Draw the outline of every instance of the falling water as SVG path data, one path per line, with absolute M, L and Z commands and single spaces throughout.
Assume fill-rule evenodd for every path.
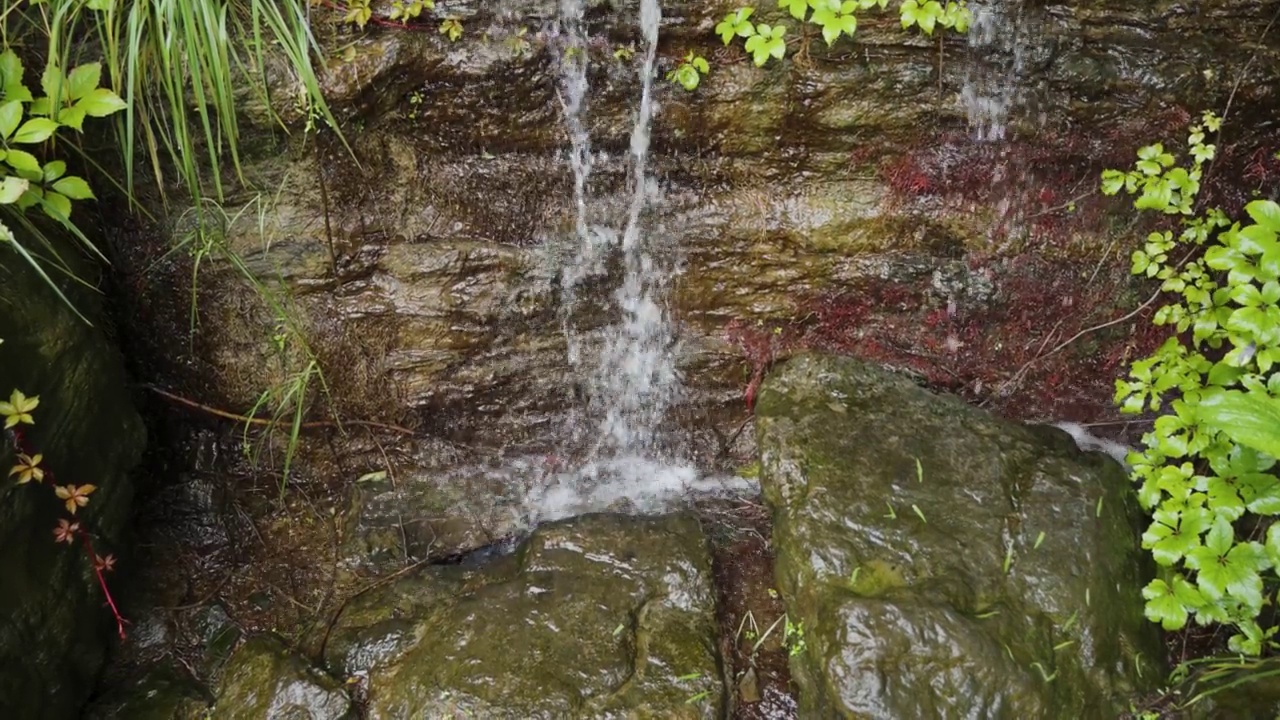
M 641 219 L 650 198 L 658 191 L 646 172 L 653 112 L 652 85 L 661 13 L 658 0 L 642 0 L 640 15 L 641 27 L 646 49 L 640 73 L 642 88 L 640 104 L 630 141 L 632 167 L 630 208 L 621 241 L 624 263 L 624 280 L 614 296 L 623 318 L 621 325 L 610 332 L 598 362 L 594 386 L 596 399 L 605 411 L 598 447 L 618 453 L 653 453 L 657 426 L 680 389 L 674 362 L 674 341 L 670 323 L 660 301 L 671 272 L 668 264 L 650 250 L 657 233 L 644 233 Z
M 595 160 L 584 118 L 589 91 L 587 46 L 583 25 L 583 0 L 561 0 L 559 32 L 564 42 L 561 90 L 570 145 L 569 161 L 574 177 L 576 255 L 562 273 L 563 321 L 570 371 L 587 381 L 587 407 L 570 411 L 569 441 L 586 440 L 577 468 L 544 481 L 526 501 L 532 517 L 542 520 L 609 507 L 624 501 L 636 512 L 658 511 L 690 493 L 741 489 L 745 481 L 701 478 L 693 467 L 661 454 L 660 426 L 671 406 L 680 398 L 681 386 L 675 364 L 676 340 L 663 300 L 674 272 L 672 259 L 663 252 L 661 229 L 653 226 L 646 213 L 660 192 L 647 170 L 654 109 L 653 88 L 661 13 L 659 0 L 641 0 L 639 21 L 645 48 L 640 70 L 641 95 L 630 139 L 629 201 L 622 232 L 592 220 L 589 183 Z M 591 339 L 576 330 L 574 315 L 582 307 L 579 291 L 586 278 L 604 276 L 606 260 L 621 253 L 622 278 L 612 298 L 619 320 Z
M 969 125 L 974 131 L 977 140 L 984 142 L 1004 140 L 1009 114 L 1018 101 L 1019 77 L 1023 74 L 1025 61 L 1022 38 L 1021 3 L 1009 3 L 1004 0 L 985 0 L 969 4 L 974 17 L 967 34 L 972 58 L 962 92 L 962 101 L 966 109 Z
M 644 228 L 645 211 L 657 189 L 648 176 L 647 162 L 654 107 L 652 86 L 661 13 L 658 0 L 642 0 L 639 19 L 645 48 L 640 70 L 641 98 L 630 140 L 630 200 L 622 235 L 610 228 L 590 223 L 587 187 L 594 161 L 584 118 L 584 102 L 589 88 L 582 0 L 561 0 L 561 34 L 565 41 L 562 88 L 566 121 L 571 147 L 569 157 L 574 180 L 575 233 L 579 247 L 575 258 L 562 274 L 564 304 L 563 318 L 571 370 L 588 379 L 590 397 L 585 419 L 580 411 L 571 413 L 571 434 L 593 438 L 587 459 L 591 461 L 638 454 L 647 455 L 654 449 L 656 428 L 679 389 L 673 358 L 673 339 L 666 313 L 659 301 L 671 270 L 652 250 L 653 235 Z M 586 357 L 583 338 L 575 331 L 572 315 L 577 308 L 577 289 L 584 279 L 603 274 L 605 259 L 621 250 L 623 277 L 613 299 L 622 320 L 597 339 L 600 349 L 597 355 Z

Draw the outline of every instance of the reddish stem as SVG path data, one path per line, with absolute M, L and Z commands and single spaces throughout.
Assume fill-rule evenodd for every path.
M 102 569 L 97 561 L 97 556 L 94 551 L 89 533 L 81 529 L 78 533 L 82 539 L 83 545 L 96 576 L 98 583 L 102 590 L 116 622 L 118 634 L 121 640 L 127 639 L 125 628 L 127 621 L 119 611 L 104 576 Z M 14 441 L 14 448 L 18 453 L 32 456 L 36 454 L 35 450 L 27 440 L 25 436 L 17 427 L 11 429 Z M 52 488 L 56 483 L 52 471 L 44 469 L 45 477 L 48 482 L 48 487 Z
M 93 549 L 90 537 L 87 532 L 81 531 L 80 535 L 99 584 L 103 592 L 117 625 L 118 636 L 123 641 L 128 637 L 125 628 L 127 621 L 120 612 L 109 589 L 97 556 Z

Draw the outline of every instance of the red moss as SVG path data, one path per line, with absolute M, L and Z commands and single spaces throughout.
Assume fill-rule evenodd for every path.
M 745 329 L 742 323 L 732 323 L 728 333 L 753 368 L 747 394 L 750 402 L 767 366 L 796 349 L 811 349 L 851 356 L 912 371 L 935 389 L 952 392 L 1011 417 L 1027 420 L 1061 419 L 1087 421 L 1115 415 L 1112 397 L 1114 382 L 1131 360 L 1150 351 L 1163 335 L 1151 332 L 1150 320 L 1139 316 L 1113 327 L 1085 334 L 1056 351 L 1061 344 L 1087 328 L 1124 315 L 1136 301 L 1127 298 L 1129 275 L 1119 268 L 1092 276 L 1093 267 L 1026 256 L 987 268 L 998 294 L 983 306 L 955 307 L 930 295 L 926 286 L 870 280 L 848 291 L 806 299 L 797 320 L 779 325 L 790 329 L 780 337 Z

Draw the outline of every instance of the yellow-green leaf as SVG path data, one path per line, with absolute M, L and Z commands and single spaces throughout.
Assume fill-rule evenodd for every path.
M 12 176 L 4 178 L 0 185 L 0 204 L 11 204 L 17 201 L 27 189 L 29 185 L 29 181 L 20 177 Z
M 50 218 L 57 220 L 64 220 L 72 217 L 72 201 L 68 200 L 66 196 L 58 192 L 50 191 L 45 193 L 45 203 L 42 207 Z
M 56 160 L 45 164 L 43 170 L 43 178 L 44 182 L 51 182 L 56 180 L 66 173 L 66 163 L 60 160 Z
M 1235 391 L 1226 391 L 1207 395 L 1201 400 L 1196 410 L 1198 420 L 1221 431 L 1237 443 L 1275 457 L 1280 457 L 1280 401 L 1260 394 Z
M 111 90 L 104 88 L 99 88 L 92 91 L 76 102 L 75 106 L 84 110 L 90 117 L 104 117 L 127 107 L 126 103 Z
M 56 64 L 51 62 L 46 65 L 45 70 L 41 78 L 41 86 L 46 96 L 53 98 L 60 97 L 65 100 L 68 96 L 69 86 L 63 74 Z
M 31 101 L 33 96 L 23 83 L 23 67 L 20 60 L 12 49 L 0 53 L 0 75 L 3 81 L 3 92 L 6 100 Z
M 15 149 L 11 149 L 6 152 L 5 160 L 19 175 L 33 181 L 43 180 L 43 169 L 35 156 L 25 151 Z
M 77 200 L 93 199 L 95 197 L 92 192 L 86 181 L 79 177 L 73 176 L 69 176 L 59 180 L 52 185 L 53 190 L 72 199 Z
M 0 106 L 0 136 L 7 140 L 13 133 L 22 119 L 23 110 L 21 102 L 15 100 L 11 100 Z
M 64 221 L 68 219 L 72 210 L 72 205 L 70 199 L 63 195 L 57 192 L 50 191 L 45 193 L 43 208 L 47 214 L 55 220 Z
M 101 67 L 99 63 L 88 63 L 74 68 L 68 78 L 69 92 L 71 100 L 77 100 L 83 97 L 98 87 L 100 81 Z
M 47 118 L 33 118 L 23 123 L 13 135 L 13 141 L 18 143 L 31 144 L 39 143 L 48 139 L 58 127 L 57 123 Z
M 57 120 L 61 125 L 73 128 L 78 131 L 82 131 L 83 122 L 86 116 L 86 112 L 83 108 L 76 106 L 61 110 L 58 114 Z

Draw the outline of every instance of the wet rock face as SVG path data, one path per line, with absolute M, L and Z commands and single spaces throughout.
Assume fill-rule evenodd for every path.
M 1237 107 L 1275 105 L 1266 88 L 1279 67 L 1274 48 L 1253 42 L 1275 4 L 1254 0 L 1164 8 L 1145 3 L 996 1 L 1002 19 L 971 40 L 947 35 L 942 44 L 902 32 L 894 18 L 868 15 L 856 42 L 827 50 L 819 39 L 783 63 L 756 69 L 739 46 L 725 51 L 711 30 L 727 8 L 704 0 L 664 1 L 660 72 L 692 49 L 711 59 L 713 70 L 694 94 L 658 79 L 650 166 L 664 190 L 642 221 L 657 255 L 682 265 L 667 294 L 682 343 L 672 350 L 690 391 L 672 425 L 731 435 L 742 420 L 744 389 L 773 354 L 744 363 L 745 343 L 726 342 L 726 326 L 824 318 L 833 337 L 859 325 L 862 316 L 814 313 L 817 300 L 837 295 L 877 307 L 900 325 L 922 326 L 922 315 L 945 313 L 959 328 L 983 336 L 984 312 L 1018 297 L 1046 303 L 1039 283 L 1015 290 L 1016 274 L 987 259 L 1021 252 L 1029 230 L 1001 214 L 1010 207 L 1056 230 L 1069 224 L 1065 188 L 1089 188 L 1103 156 L 1121 165 L 1152 136 L 1157 108 L 1221 108 L 1236 72 L 1258 53 Z M 323 39 L 328 47 L 352 46 L 353 58 L 328 58 L 324 83 L 356 158 L 329 136 L 278 146 L 262 128 L 246 128 L 246 176 L 264 192 L 262 206 L 229 202 L 228 214 L 244 210 L 226 238 L 258 280 L 287 287 L 296 321 L 317 356 L 339 416 L 407 425 L 418 437 L 387 436 L 368 452 L 337 445 L 346 467 L 391 471 L 388 483 L 361 488 L 346 519 L 357 554 L 405 559 L 465 550 L 504 535 L 511 524 L 495 508 L 510 490 L 477 473 L 440 472 L 439 459 L 418 447 L 423 436 L 464 448 L 478 466 L 515 447 L 536 457 L 561 451 L 565 412 L 585 395 L 582 371 L 568 369 L 564 327 L 576 328 L 589 355 L 601 329 L 616 319 L 617 262 L 586 274 L 575 313 L 567 317 L 562 279 L 578 248 L 558 76 L 564 41 L 555 30 L 556 2 L 449 3 L 468 29 L 454 44 L 436 33 L 380 28 Z M 210 257 L 202 264 L 200 329 L 194 353 L 170 341 L 187 333 L 189 310 L 171 299 L 188 292 L 190 268 L 169 264 L 169 277 L 139 271 L 139 337 L 173 360 L 173 375 L 151 379 L 213 406 L 242 411 L 306 363 L 272 345 L 282 322 L 227 264 Z M 638 58 L 618 60 L 613 51 L 638 41 L 637 1 L 587 3 L 591 87 L 585 117 L 597 155 L 589 186 L 591 224 L 619 228 L 628 212 L 628 140 L 639 95 Z M 1008 83 L 1009 143 L 975 144 L 963 100 L 966 82 L 1001 99 Z M 1077 284 L 1092 285 L 1098 255 L 1111 244 L 1101 221 L 1056 235 L 1032 254 L 1088 256 Z M 936 348 L 900 342 L 948 362 L 978 345 L 959 330 L 939 329 Z M 865 290 L 878 284 L 924 296 L 909 313 Z M 1089 315 L 1065 290 L 1057 300 L 1076 319 Z M 165 242 L 137 266 L 148 269 L 172 248 Z M 706 460 L 705 437 L 680 440 Z M 764 19 L 779 10 L 757 2 Z M 1212 57 L 1216 76 L 1199 72 Z M 1124 270 L 1113 294 L 1124 297 Z M 986 354 L 1008 357 L 998 344 Z
M 358 717 L 348 696 L 338 682 L 311 667 L 305 660 L 290 653 L 279 639 L 269 636 L 257 636 L 246 641 L 231 657 L 223 671 L 210 720 L 354 720 Z
M 540 528 L 510 556 L 479 566 L 432 566 L 352 599 L 334 625 L 323 654 L 334 674 L 362 678 L 371 720 L 464 715 L 497 718 L 720 718 L 724 695 L 714 648 L 714 613 L 709 554 L 696 520 L 684 514 L 649 519 L 595 514 Z
M 0 246 L 0 395 L 6 402 L 15 388 L 40 400 L 32 414 L 36 424 L 20 426 L 25 452 L 43 454 L 41 465 L 59 484 L 96 485 L 88 505 L 76 515 L 90 529 L 97 554 L 122 553 L 134 495 L 134 471 L 146 442 L 145 429 L 132 403 L 122 358 L 102 329 L 101 297 L 66 280 L 61 285 L 83 314 L 99 323 L 93 327 L 75 316 L 14 252 Z M 71 519 L 52 491 L 49 474 L 43 483 L 17 484 L 13 474 L 0 479 L 0 671 L 0 716 L 30 718 L 56 718 L 74 716 L 91 692 L 115 629 L 83 546 L 55 543 L 52 531 L 60 518 Z M 13 435 L 0 432 L 0 476 L 15 465 Z M 58 251 L 75 258 L 79 251 L 63 244 Z M 90 278 L 89 267 L 72 267 Z
M 1007 422 L 952 399 L 932 395 L 906 379 L 853 360 L 808 355 L 791 360 L 764 382 L 757 411 L 763 489 L 773 511 L 778 583 L 805 647 L 791 661 L 805 717 L 961 718 L 1117 717 L 1133 695 L 1164 676 L 1156 627 L 1145 620 L 1138 591 L 1150 574 L 1137 538 L 1136 507 L 1121 468 L 1103 455 L 1079 453 L 1065 432 Z
M 745 61 L 741 49 L 723 50 L 711 30 L 725 10 L 720 3 L 688 0 L 663 3 L 662 70 L 691 48 L 713 58 L 713 71 L 694 94 L 657 81 L 652 168 L 667 190 L 647 220 L 646 231 L 686 262 L 672 293 L 685 340 L 680 365 L 702 390 L 724 388 L 742 380 L 721 335 L 726 321 L 794 316 L 808 297 L 850 288 L 869 277 L 891 276 L 909 284 L 968 253 L 990 251 L 993 207 L 886 201 L 905 187 L 922 192 L 978 166 L 1002 165 L 1015 185 L 1026 168 L 1007 158 L 972 158 L 962 90 L 972 80 L 980 93 L 1017 84 L 1007 114 L 1026 142 L 1061 146 L 1060 129 L 1101 140 L 1121 118 L 1145 118 L 1160 104 L 1219 108 L 1231 86 L 1226 79 L 1258 50 L 1253 73 L 1276 74 L 1275 49 L 1244 43 L 1269 16 L 1268 2 L 1237 0 L 1207 8 L 1157 8 L 1150 4 L 998 2 L 999 16 L 971 55 L 964 38 L 948 37 L 940 70 L 936 44 L 902 32 L 893 18 L 869 13 L 852 48 L 811 43 L 805 55 L 760 70 Z M 248 162 L 248 177 L 273 195 L 265 213 L 247 212 L 229 241 L 263 280 L 283 279 L 295 294 L 302 321 L 350 414 L 414 421 L 462 442 L 488 443 L 535 438 L 566 398 L 559 273 L 575 249 L 570 175 L 558 91 L 556 4 L 541 1 L 451 4 L 469 31 L 456 45 L 434 33 L 375 28 L 352 41 L 355 58 L 330 60 L 325 83 L 360 164 L 338 145 L 292 152 L 266 146 Z M 619 61 L 612 50 L 637 40 L 636 1 L 590 5 L 591 89 L 586 117 L 598 155 L 591 183 L 593 222 L 617 226 L 625 213 L 627 141 L 638 95 L 635 61 Z M 196 383 L 213 382 L 226 405 L 249 407 L 272 378 L 270 340 L 277 322 L 229 270 L 205 284 L 204 350 L 192 358 Z M 583 290 L 598 303 L 575 322 L 587 330 L 609 322 L 605 279 Z M 938 160 L 929 177 L 881 172 L 883 159 Z M 1077 183 L 1094 171 L 1079 167 L 1051 189 Z M 715 405 L 724 397 L 694 393 L 690 402 Z M 1143 136 L 1118 143 L 1150 141 L 1151 123 L 1143 119 Z M 1264 93 L 1269 78 L 1259 77 L 1247 87 Z M 1197 71 L 1211 57 L 1216 76 Z

